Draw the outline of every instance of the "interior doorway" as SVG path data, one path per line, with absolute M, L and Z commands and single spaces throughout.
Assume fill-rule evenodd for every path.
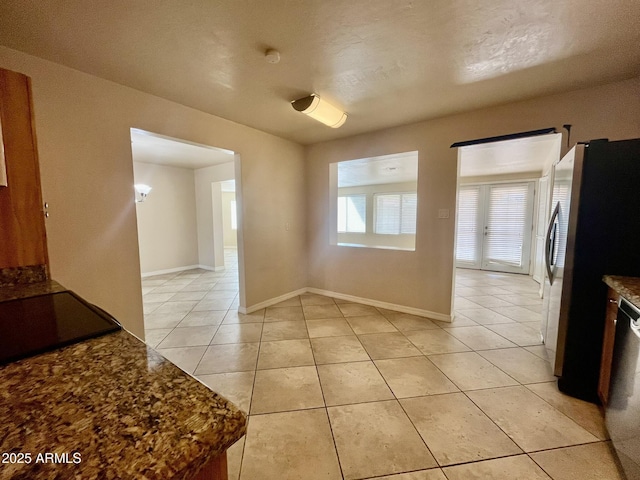
M 550 134 L 463 146 L 458 149 L 458 193 L 456 215 L 456 233 L 455 264 L 457 268 L 479 269 L 491 271 L 532 275 L 536 281 L 541 282 L 539 274 L 543 247 L 538 238 L 547 221 L 548 176 L 552 165 L 560 156 L 562 134 Z
M 544 232 L 548 219 L 549 176 L 554 162 L 560 158 L 562 134 L 549 133 L 537 136 L 463 146 L 458 149 L 458 191 L 456 213 L 454 292 L 452 299 L 452 312 L 463 322 L 468 319 L 480 324 L 520 345 L 527 345 L 534 349 L 541 342 L 543 270 Z
M 224 266 L 224 270 L 229 283 L 234 277 L 237 283 L 238 271 L 238 218 L 235 179 L 219 182 L 219 195 L 217 188 L 213 188 L 215 204 L 216 196 L 220 206 L 221 214 L 219 225 L 222 231 L 222 239 Z
M 220 182 L 220 198 L 222 213 L 223 244 L 225 252 L 225 257 L 227 250 L 237 250 L 237 235 L 238 223 L 235 179 Z
M 221 187 L 225 182 L 233 184 L 233 196 L 235 201 L 235 179 L 236 163 L 240 161 L 235 152 L 133 129 L 131 133 L 134 180 L 136 184 L 136 196 L 136 207 L 145 326 L 145 335 L 152 346 L 163 349 L 179 347 L 183 335 L 209 337 L 212 329 L 230 311 L 238 311 L 242 280 L 239 276 L 236 233 L 243 227 L 235 214 L 235 229 L 229 237 L 234 239 L 233 255 L 227 257 L 223 237 L 224 220 L 230 216 L 230 212 L 224 212 L 226 194 Z

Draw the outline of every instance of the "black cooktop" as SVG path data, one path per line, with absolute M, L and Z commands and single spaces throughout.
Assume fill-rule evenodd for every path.
M 120 324 L 105 312 L 87 302 L 69 290 L 61 292 L 12 300 L 0 303 L 0 365 L 48 351 L 122 329 Z

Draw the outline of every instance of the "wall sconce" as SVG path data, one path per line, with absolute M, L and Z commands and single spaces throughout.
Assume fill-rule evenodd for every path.
M 294 101 L 293 100 L 292 105 L 295 110 L 305 114 L 326 125 L 333 128 L 337 128 L 343 125 L 347 118 L 347 114 L 336 107 L 323 100 L 316 94 L 312 94 L 308 96 Z
M 138 203 L 144 202 L 149 193 L 152 189 L 153 188 L 145 184 L 135 184 L 134 186 L 136 194 L 135 202 Z

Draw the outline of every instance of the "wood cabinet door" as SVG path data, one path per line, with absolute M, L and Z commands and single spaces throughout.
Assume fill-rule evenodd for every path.
M 48 265 L 48 259 L 39 168 L 34 127 L 30 79 L 22 74 L 6 70 L 0 68 L 0 125 L 2 132 L 6 170 L 7 186 L 0 186 L 0 268 Z
M 611 370 L 615 337 L 616 320 L 618 311 L 618 307 L 619 295 L 609 287 L 607 298 L 608 303 L 606 309 L 602 356 L 598 389 L 598 395 L 603 405 L 606 406 L 608 402 Z

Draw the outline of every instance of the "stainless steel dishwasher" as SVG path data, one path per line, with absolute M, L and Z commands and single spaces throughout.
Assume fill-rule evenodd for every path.
M 621 297 L 616 324 L 614 349 L 611 375 L 610 396 L 606 411 L 606 424 L 614 447 L 628 480 L 640 480 L 640 310 Z

